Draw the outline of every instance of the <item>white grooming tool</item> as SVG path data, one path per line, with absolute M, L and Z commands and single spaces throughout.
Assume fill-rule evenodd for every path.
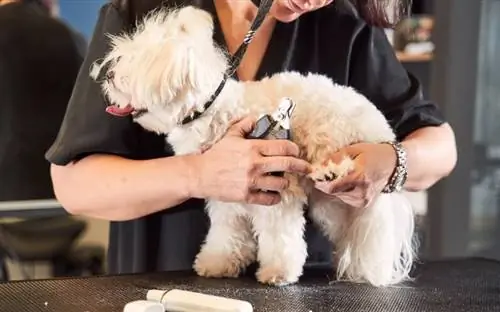
M 165 290 L 149 290 L 147 294 L 147 300 L 154 302 L 159 302 L 164 306 L 164 310 L 170 312 L 253 312 L 253 307 L 249 302 L 240 300 L 216 296 L 176 289 L 167 291 Z
M 137 301 L 130 302 L 126 304 L 123 310 L 123 312 L 166 312 L 164 307 L 160 302 L 141 300 L 139 300 Z

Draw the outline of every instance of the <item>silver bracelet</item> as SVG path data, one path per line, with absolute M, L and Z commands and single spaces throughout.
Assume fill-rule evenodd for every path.
M 405 150 L 401 143 L 397 142 L 385 142 L 393 147 L 395 151 L 397 156 L 397 160 L 396 167 L 388 183 L 381 192 L 386 193 L 399 192 L 402 190 L 407 178 L 407 155 Z

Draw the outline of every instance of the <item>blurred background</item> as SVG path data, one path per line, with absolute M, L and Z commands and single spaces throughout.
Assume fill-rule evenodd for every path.
M 407 193 L 417 213 L 418 233 L 422 241 L 421 254 L 424 259 L 440 259 L 454 257 L 484 257 L 500 259 L 500 112 L 500 47 L 500 0 L 413 0 L 411 13 L 394 29 L 385 31 L 403 65 L 421 81 L 425 96 L 438 103 L 455 130 L 459 149 L 459 162 L 453 174 L 426 192 Z M 85 218 L 69 217 L 53 198 L 49 176 L 49 165 L 43 161 L 44 154 L 57 134 L 79 65 L 85 53 L 100 8 L 105 0 L 30 0 L 37 2 L 57 20 L 65 39 L 51 46 L 49 37 L 44 39 L 48 48 L 59 49 L 68 56 L 63 59 L 41 59 L 42 52 L 32 50 L 26 40 L 26 33 L 17 33 L 14 37 L 6 35 L 10 25 L 23 24 L 23 17 L 16 18 L 12 12 L 0 13 L 0 55 L 36 53 L 38 61 L 51 66 L 60 82 L 50 84 L 50 77 L 42 79 L 44 86 L 36 96 L 47 101 L 31 121 L 27 114 L 0 111 L 0 208 L 0 280 L 32 279 L 56 276 L 74 276 L 102 274 L 106 272 L 105 265 L 109 222 Z M 24 128 L 41 135 L 37 138 L 25 131 L 12 130 L 25 122 Z M 1 80 L 1 90 L 15 87 L 14 82 Z M 39 118 L 47 109 L 51 114 L 47 119 Z

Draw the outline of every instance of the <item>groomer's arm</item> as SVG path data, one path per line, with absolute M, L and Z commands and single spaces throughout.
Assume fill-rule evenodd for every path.
M 91 155 L 77 162 L 64 166 L 51 165 L 51 173 L 56 197 L 65 209 L 72 214 L 115 221 L 135 219 L 179 204 L 190 198 L 190 181 L 194 178 L 188 157 L 173 157 L 143 161 L 130 160 L 116 156 L 108 155 Z
M 279 192 L 288 187 L 288 180 L 282 177 L 271 176 L 267 173 L 278 171 L 305 174 L 310 173 L 310 164 L 298 158 L 299 148 L 291 141 L 248 140 L 244 139 L 245 134 L 251 131 L 255 121 L 249 118 L 238 122 L 232 126 L 224 138 L 203 154 L 170 157 L 159 159 L 139 161 L 108 155 L 93 155 L 65 166 L 52 165 L 51 173 L 56 197 L 66 210 L 73 214 L 111 220 L 131 220 L 173 207 L 191 198 L 211 198 L 223 201 L 236 202 L 244 202 L 263 205 L 274 205 L 280 201 L 280 194 L 273 192 L 265 192 L 257 191 L 262 189 Z
M 405 186 L 406 190 L 415 192 L 427 190 L 443 178 L 447 177 L 453 170 L 457 163 L 457 149 L 454 131 L 448 123 L 445 123 L 437 127 L 424 127 L 413 132 L 406 137 L 402 142 L 407 152 L 408 177 Z

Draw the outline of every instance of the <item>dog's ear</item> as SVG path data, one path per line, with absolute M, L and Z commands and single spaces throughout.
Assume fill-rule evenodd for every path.
M 203 70 L 204 67 L 200 66 L 201 65 L 196 63 L 200 60 L 200 56 L 196 54 L 194 49 L 188 46 L 186 53 L 186 59 L 187 63 L 186 66 L 187 70 L 186 81 L 190 88 L 196 89 L 200 88 L 203 81 L 209 81 L 206 79 L 211 79 L 211 77 L 207 77 Z
M 182 92 L 182 89 L 198 89 L 203 82 L 203 79 L 207 79 L 203 73 L 203 67 L 197 63 L 200 58 L 192 47 L 187 46 L 186 48 L 182 48 L 175 51 L 172 60 L 170 70 L 168 70 L 169 80 L 173 90 L 173 92 Z
M 146 77 L 151 78 L 149 83 L 154 90 L 160 90 L 160 98 L 157 99 L 159 103 L 168 103 L 185 93 L 191 91 L 199 85 L 199 73 L 196 67 L 196 57 L 193 49 L 186 45 L 181 40 L 174 49 L 166 49 L 161 52 L 163 56 L 160 61 L 156 66 L 149 67 Z
M 194 91 L 203 93 L 207 86 L 213 85 L 213 81 L 218 81 L 222 78 L 219 71 L 214 71 L 212 66 L 207 66 L 207 61 L 203 55 L 199 55 L 200 51 L 188 45 L 185 46 L 179 46 L 175 49 L 171 50 L 164 54 L 164 59 L 168 58 L 168 62 L 163 65 L 154 68 L 162 71 L 157 73 L 150 72 L 148 76 L 153 76 L 162 75 L 160 80 L 153 79 L 152 81 L 162 81 L 160 88 L 161 92 L 161 102 L 166 103 L 186 94 L 188 94 Z
M 196 37 L 201 36 L 213 36 L 213 31 L 214 25 L 212 15 L 208 12 L 204 10 L 197 8 L 193 6 L 188 6 L 179 10 L 178 14 L 179 30 L 187 35 Z

